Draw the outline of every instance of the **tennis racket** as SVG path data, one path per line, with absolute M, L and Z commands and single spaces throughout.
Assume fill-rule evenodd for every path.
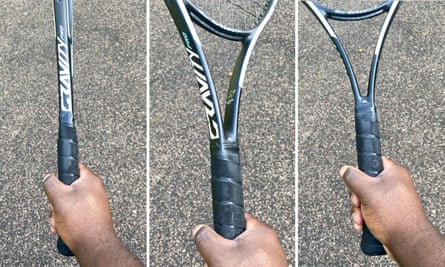
M 224 0 L 216 1 L 194 0 L 190 1 L 184 0 L 166 0 L 165 2 L 179 32 L 191 63 L 198 84 L 208 123 L 210 141 L 212 202 L 215 231 L 227 239 L 233 239 L 245 230 L 243 194 L 237 129 L 240 99 L 246 68 L 254 46 L 261 32 L 272 14 L 277 0 L 238 1 Z M 240 42 L 242 47 L 234 66 L 227 95 L 224 118 L 222 117 L 216 91 L 204 53 L 194 25 L 197 25 L 211 33 L 228 40 Z
M 54 0 L 55 27 L 56 35 L 56 43 L 58 67 L 59 110 L 59 128 L 57 150 L 58 148 L 58 177 L 64 183 L 69 185 L 75 181 L 79 176 L 78 157 L 78 150 L 76 130 L 74 125 L 73 104 L 73 85 L 72 81 L 73 75 L 73 56 L 72 45 L 73 31 L 72 4 L 72 0 Z M 74 255 L 59 236 L 57 243 L 58 252 L 66 256 L 72 256 Z
M 375 87 L 376 77 L 379 59 L 383 44 L 388 30 L 398 8 L 400 1 L 396 0 L 380 1 L 351 1 L 321 0 L 317 2 L 313 1 L 304 1 L 304 3 L 317 18 L 324 28 L 335 45 L 342 59 L 350 80 L 355 100 L 355 117 L 356 139 L 358 167 L 367 174 L 374 177 L 378 175 L 383 169 L 381 157 L 381 149 L 378 123 L 375 105 Z M 371 64 L 367 94 L 361 95 L 356 77 L 349 59 L 343 46 L 332 26 L 328 20 L 351 21 L 363 20 L 374 17 L 383 13 L 387 14 L 380 31 Z M 362 233 L 361 248 L 364 253 L 371 256 L 387 254 L 381 244 L 365 226 Z

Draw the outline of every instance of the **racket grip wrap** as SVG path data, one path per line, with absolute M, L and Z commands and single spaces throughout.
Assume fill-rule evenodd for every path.
M 378 122 L 375 108 L 371 108 L 364 110 L 356 110 L 356 135 L 358 168 L 370 176 L 375 177 L 383 170 L 383 166 L 381 156 L 381 148 Z M 385 255 L 386 253 L 381 243 L 376 239 L 365 225 L 363 226 L 362 237 L 360 246 L 362 251 L 367 255 L 372 256 Z
M 78 147 L 77 140 L 76 129 L 73 127 L 60 126 L 59 130 L 58 147 L 58 177 L 63 183 L 68 185 L 72 184 L 75 180 L 79 178 L 80 174 L 78 163 Z M 57 242 L 57 248 L 60 253 L 65 256 L 75 256 L 72 252 L 59 236 Z
M 244 208 L 242 186 L 241 169 L 239 161 L 238 149 L 231 149 L 226 150 L 217 158 L 212 158 L 211 165 L 212 177 L 211 181 L 212 189 L 214 225 L 215 231 L 224 237 L 232 240 L 245 230 Z
M 59 179 L 65 184 L 69 185 L 73 183 L 79 176 L 78 155 L 78 146 L 77 142 L 76 131 L 74 127 L 61 126 L 59 130 L 58 147 L 58 171 Z
M 356 131 L 357 137 L 356 137 L 358 165 L 361 170 L 370 176 L 374 177 L 378 175 L 383 169 L 381 157 L 381 148 L 379 132 L 379 128 L 377 118 L 375 110 L 370 112 L 357 113 L 356 118 Z

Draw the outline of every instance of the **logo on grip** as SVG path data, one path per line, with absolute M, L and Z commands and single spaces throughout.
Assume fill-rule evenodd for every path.
M 205 111 L 207 116 L 209 131 L 210 135 L 210 139 L 218 139 L 219 135 L 218 126 L 215 117 L 215 108 L 212 101 L 210 92 L 208 82 L 204 74 L 202 65 L 200 63 L 200 59 L 198 54 L 194 52 L 188 47 L 186 49 L 190 60 L 200 89 L 200 93 L 201 99 L 205 107 Z
M 59 78 L 59 83 L 61 110 L 65 112 L 72 112 L 72 104 L 71 97 L 72 99 L 71 90 L 71 79 L 68 46 L 63 42 L 64 41 L 57 36 L 57 48 L 58 56 Z

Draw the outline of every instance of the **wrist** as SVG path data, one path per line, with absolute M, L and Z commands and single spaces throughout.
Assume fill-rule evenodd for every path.
M 93 263 L 98 263 L 99 260 L 102 260 L 110 257 L 110 255 L 115 255 L 119 250 L 122 246 L 121 242 L 114 231 L 106 231 L 99 233 L 95 233 L 93 237 L 90 235 L 89 239 L 84 242 L 83 241 L 76 244 L 74 252 L 81 266 L 92 266 Z
M 76 254 L 77 259 L 81 267 L 98 266 L 102 266 L 115 267 L 126 266 L 130 267 L 137 266 L 142 266 L 141 262 L 132 254 L 127 250 L 123 244 L 116 235 L 114 231 L 104 236 L 97 237 L 99 238 L 93 243 L 98 244 L 94 247 L 90 246 L 85 246 L 85 249 L 80 250 L 78 254 L 77 252 Z
M 445 257 L 443 252 L 445 249 L 445 239 L 434 227 L 426 217 L 420 218 L 414 223 L 410 223 L 411 227 L 404 229 L 402 228 L 391 236 L 394 236 L 389 241 L 387 246 L 395 259 L 401 266 L 433 266 L 439 262 L 445 262 Z

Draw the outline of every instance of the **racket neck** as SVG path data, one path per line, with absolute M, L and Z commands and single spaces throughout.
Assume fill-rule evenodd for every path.
M 243 39 L 242 48 L 238 57 L 235 64 L 229 86 L 229 90 L 227 95 L 225 112 L 224 121 L 224 127 L 225 139 L 230 140 L 228 141 L 236 142 L 238 127 L 240 100 L 242 93 L 243 86 L 249 61 L 255 44 L 258 39 L 259 35 L 264 27 L 264 25 L 260 25 L 262 26 L 258 28 L 250 35 L 247 38 Z M 270 18 L 265 18 L 266 21 Z
M 55 1 L 54 4 L 55 26 L 56 34 L 56 43 L 58 67 L 59 106 L 59 123 L 64 126 L 69 127 L 74 127 L 73 106 L 73 99 L 72 95 L 73 91 L 73 85 L 72 81 L 73 77 L 72 31 L 72 20 L 71 1 Z

